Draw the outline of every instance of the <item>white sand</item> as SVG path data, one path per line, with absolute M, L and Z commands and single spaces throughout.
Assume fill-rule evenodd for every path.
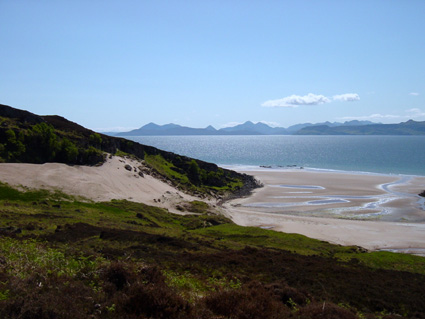
M 314 238 L 344 245 L 358 245 L 372 250 L 383 249 L 391 249 L 425 255 L 425 211 L 418 207 L 418 193 L 425 189 L 425 177 L 408 178 L 404 179 L 396 176 L 369 175 L 291 170 L 278 171 L 272 170 L 260 170 L 258 171 L 245 171 L 263 182 L 266 186 L 256 190 L 251 196 L 234 200 L 225 204 L 225 211 L 238 225 L 270 228 L 279 231 L 302 234 Z M 113 199 L 125 199 L 165 208 L 177 214 L 176 205 L 184 202 L 199 199 L 181 192 L 164 182 L 146 174 L 142 178 L 138 174 L 138 167 L 143 164 L 132 160 L 114 157 L 99 167 L 75 166 L 53 163 L 40 165 L 32 164 L 0 164 L 0 180 L 14 186 L 23 186 L 33 188 L 57 189 L 71 195 L 80 196 L 97 201 L 107 201 Z M 127 164 L 133 167 L 131 172 L 123 168 Z
M 179 213 L 174 207 L 181 202 L 190 201 L 198 199 L 177 190 L 173 187 L 162 181 L 146 174 L 140 178 L 138 166 L 144 166 L 139 162 L 129 159 L 114 156 L 101 166 L 97 167 L 81 166 L 72 166 L 55 163 L 48 163 L 40 165 L 34 164 L 22 164 L 4 163 L 0 164 L 0 181 L 5 182 L 13 186 L 22 186 L 32 188 L 41 188 L 62 191 L 67 194 L 79 196 L 96 201 L 108 201 L 112 199 L 125 199 L 165 208 L 172 212 Z M 133 168 L 131 172 L 125 169 L 126 163 Z
M 264 183 L 264 187 L 256 190 L 252 196 L 233 200 L 225 205 L 230 217 L 238 224 L 245 226 L 254 226 L 268 228 L 289 233 L 296 233 L 342 245 L 357 245 L 372 250 L 387 249 L 421 254 L 425 254 L 425 211 L 418 206 L 418 193 L 425 188 L 425 177 L 407 177 L 323 172 L 300 170 L 260 170 L 243 172 L 253 175 Z

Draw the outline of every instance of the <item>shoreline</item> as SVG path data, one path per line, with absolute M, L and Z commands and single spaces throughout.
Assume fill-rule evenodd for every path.
M 337 244 L 359 246 L 372 250 L 388 250 L 413 253 L 425 255 L 425 198 L 422 198 L 422 206 L 418 205 L 419 193 L 425 189 L 425 176 L 411 176 L 375 174 L 352 174 L 340 171 L 313 171 L 309 169 L 286 168 L 279 170 L 258 167 L 254 170 L 239 170 L 240 173 L 252 175 L 265 186 L 253 190 L 250 195 L 225 201 L 219 210 L 241 226 L 252 226 L 290 233 L 296 233 Z M 13 186 L 59 190 L 71 195 L 84 197 L 96 201 L 107 201 L 113 199 L 126 199 L 168 209 L 171 213 L 182 213 L 175 208 L 180 203 L 200 199 L 177 190 L 170 185 L 149 175 L 139 176 L 135 169 L 141 164 L 130 159 L 114 157 L 99 167 L 75 166 L 53 163 L 41 164 L 18 164 L 4 163 L 0 164 L 0 180 Z M 128 163 L 134 170 L 129 171 L 125 167 Z M 215 206 L 218 202 L 206 201 Z
M 251 165 L 244 165 L 234 164 L 230 165 L 226 164 L 217 164 L 219 167 L 240 172 L 244 172 L 248 174 L 247 172 L 285 172 L 289 171 L 296 170 L 311 172 L 335 173 L 355 175 L 387 176 L 395 177 L 399 176 L 418 177 L 425 177 L 425 175 L 410 174 L 398 173 L 386 173 L 365 171 L 343 170 L 323 168 L 318 168 L 299 166 L 296 165 L 292 166 L 271 166 L 263 165 L 265 166 Z M 425 190 L 425 184 L 424 187 Z
M 289 233 L 296 233 L 337 244 L 360 246 L 370 250 L 390 250 L 425 255 L 425 214 L 423 203 L 418 195 L 425 187 L 425 177 L 419 176 L 376 174 L 362 174 L 345 172 L 287 168 L 283 169 L 258 168 L 238 171 L 242 173 L 250 174 L 263 183 L 264 187 L 254 190 L 250 196 L 229 201 L 224 206 L 229 216 L 239 225 L 259 227 Z

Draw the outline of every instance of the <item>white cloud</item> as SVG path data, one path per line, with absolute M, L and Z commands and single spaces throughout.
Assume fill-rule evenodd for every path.
M 420 94 L 415 92 L 411 92 L 410 94 L 409 92 L 409 95 L 414 96 L 419 96 Z
M 400 114 L 399 115 L 395 114 L 381 114 L 377 113 L 369 115 L 363 116 L 356 116 L 342 117 L 338 119 L 340 120 L 368 120 L 372 121 L 377 120 L 386 120 L 384 119 L 390 120 L 394 119 L 402 120 L 413 119 L 417 119 L 423 117 L 425 117 L 425 112 L 417 108 L 412 108 L 414 109 L 405 110 L 405 114 L 404 115 Z
M 352 93 L 347 93 L 345 94 L 337 95 L 333 96 L 333 100 L 340 101 L 345 101 L 343 102 L 350 101 L 356 101 L 360 100 L 360 98 L 358 94 Z
M 332 100 L 323 95 L 318 95 L 310 93 L 304 96 L 293 95 L 280 99 L 273 100 L 269 100 L 261 104 L 261 106 L 266 107 L 297 107 L 301 105 L 316 105 L 328 103 Z
M 343 120 L 371 120 L 371 121 L 379 119 L 391 119 L 400 118 L 400 116 L 396 115 L 387 114 L 387 115 L 376 113 L 374 114 L 363 116 L 350 116 L 338 118 L 338 119 Z
M 294 108 L 303 105 L 318 105 L 328 103 L 332 101 L 332 100 L 337 101 L 349 102 L 350 101 L 356 101 L 360 100 L 359 94 L 354 93 L 350 93 L 335 95 L 331 99 L 323 95 L 319 95 L 310 93 L 304 96 L 293 95 L 279 99 L 273 100 L 269 100 L 261 104 L 261 106 L 266 107 L 290 107 Z
M 405 113 L 408 113 L 407 117 L 417 118 L 420 117 L 425 116 L 425 112 L 424 112 L 417 108 L 413 108 L 405 111 L 407 112 Z

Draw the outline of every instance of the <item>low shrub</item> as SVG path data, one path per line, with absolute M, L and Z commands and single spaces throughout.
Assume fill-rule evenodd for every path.
M 91 315 L 96 313 L 97 295 L 92 289 L 80 281 L 76 281 L 69 277 L 63 276 L 48 275 L 39 269 L 31 276 L 24 279 L 16 277 L 11 278 L 8 282 L 8 297 L 1 301 L 0 314 L 0 318 L 47 319 L 55 318 L 72 319 L 80 319 L 87 318 Z
M 219 291 L 211 294 L 204 299 L 205 306 L 214 314 L 227 318 L 244 319 L 270 319 L 287 318 L 290 313 L 290 309 L 281 302 L 276 297 L 272 292 L 259 283 L 253 282 L 242 287 L 242 289 Z
M 303 319 L 317 319 L 321 318 L 326 319 L 355 319 L 358 317 L 349 310 L 336 305 L 332 303 L 324 302 L 318 303 L 312 303 L 300 309 L 296 314 L 296 318 Z

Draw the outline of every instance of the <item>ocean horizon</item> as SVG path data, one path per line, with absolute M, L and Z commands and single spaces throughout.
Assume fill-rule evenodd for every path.
M 127 138 L 139 143 L 156 147 L 163 150 L 209 162 L 226 167 L 244 168 L 265 167 L 284 169 L 289 168 L 298 168 L 385 174 L 425 176 L 425 168 L 423 164 L 425 157 L 425 136 L 419 136 L 281 136 L 255 135 L 257 136 L 133 136 Z

